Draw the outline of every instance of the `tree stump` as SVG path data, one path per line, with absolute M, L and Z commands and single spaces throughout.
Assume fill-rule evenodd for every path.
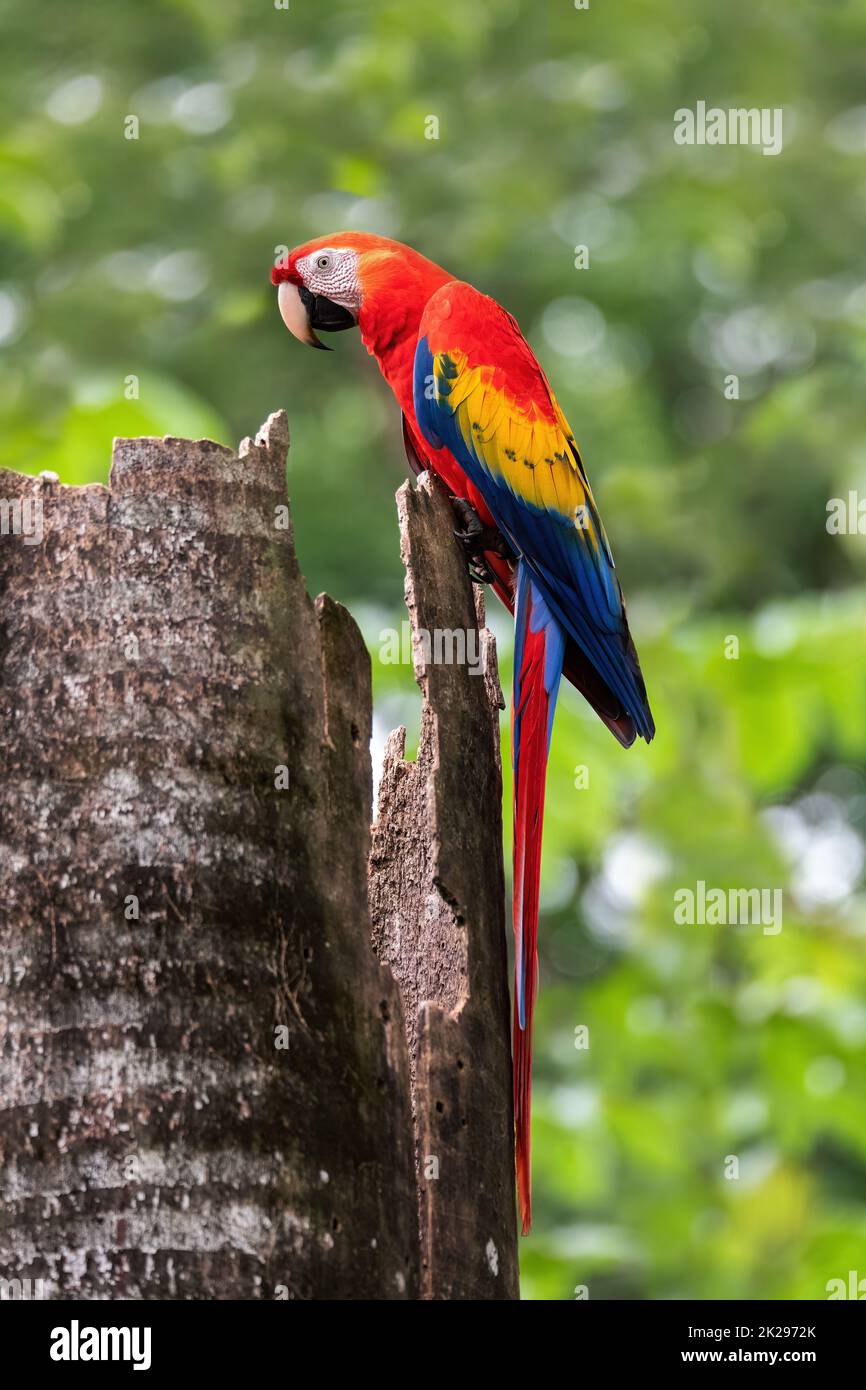
M 235 453 L 210 441 L 117 440 L 109 486 L 75 488 L 0 470 L 3 517 L 40 518 L 41 540 L 4 524 L 0 547 L 0 1278 L 42 1280 L 46 1296 L 59 1299 L 395 1299 L 515 1295 L 512 1192 L 477 1168 L 475 1084 L 494 1086 L 487 1137 L 511 1148 L 500 1043 L 505 1028 L 502 920 L 494 932 L 493 878 L 474 883 L 476 854 L 490 844 L 480 830 L 461 847 L 439 809 L 427 858 L 453 905 L 455 929 L 444 926 L 438 965 L 463 994 L 434 989 L 416 1037 L 417 995 L 406 994 L 412 1022 L 403 1024 L 403 956 L 373 955 L 386 876 L 400 873 L 380 846 L 372 922 L 367 890 L 371 798 L 369 659 L 351 616 L 325 595 L 312 604 L 298 569 L 285 493 L 286 421 L 281 412 Z M 496 793 L 491 770 L 465 780 L 472 730 L 496 750 L 487 679 L 448 689 L 456 706 L 431 703 L 440 731 L 424 755 L 440 758 L 434 801 Z M 481 1184 L 487 1268 L 478 1265 L 475 1230 L 447 1280 L 432 1238 L 470 1182 Z M 432 1149 L 439 1142 L 443 1172 L 419 1250 L 416 1151 Z M 450 1133 L 427 1138 L 421 1076 L 445 1127 L 468 1117 L 469 1148 Z M 498 1020 L 489 1063 L 486 1029 L 491 1008 Z M 469 804 L 454 823 L 469 828 Z M 488 1212 L 501 1198 L 500 1225 Z
M 415 487 L 407 481 L 397 494 L 415 670 L 423 696 L 418 760 L 405 762 L 405 729 L 396 730 L 387 744 L 371 858 L 371 906 L 377 955 L 391 966 L 399 982 L 409 1045 L 418 1182 L 423 1297 L 516 1299 L 518 1292 L 513 1164 L 513 1122 L 502 851 L 502 792 L 498 721 L 503 702 L 498 680 L 494 636 L 485 628 L 482 590 L 473 588 L 453 534 L 451 506 L 429 473 Z

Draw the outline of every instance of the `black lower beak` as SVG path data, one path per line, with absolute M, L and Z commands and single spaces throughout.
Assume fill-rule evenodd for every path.
M 356 326 L 356 320 L 353 314 L 342 306 L 323 296 L 313 294 L 303 286 L 299 290 L 300 297 L 306 311 L 310 327 L 314 330 L 329 332 L 337 332 Z M 331 350 L 317 340 L 314 345 L 325 350 Z

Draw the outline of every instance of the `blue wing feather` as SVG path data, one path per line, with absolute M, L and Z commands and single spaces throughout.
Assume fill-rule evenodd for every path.
M 533 574 L 538 590 L 553 614 L 589 658 L 645 738 L 652 738 L 654 727 L 640 670 L 632 656 L 620 588 L 602 527 L 590 495 L 587 499 L 589 521 L 599 542 L 594 546 L 581 542 L 573 518 L 530 503 L 493 470 L 481 444 L 463 434 L 456 413 L 458 379 L 445 363 L 444 383 L 434 390 L 434 358 L 425 335 L 417 345 L 414 372 L 414 408 L 419 427 L 432 448 L 447 447 L 484 498 L 496 522 Z

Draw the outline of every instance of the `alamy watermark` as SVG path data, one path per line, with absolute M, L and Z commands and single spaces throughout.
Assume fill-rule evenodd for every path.
M 775 935 L 782 931 L 782 889 L 736 889 L 708 888 L 704 880 L 698 880 L 694 888 L 679 888 L 674 891 L 674 922 L 680 925 L 760 925 L 764 935 Z
M 423 665 L 433 664 L 466 666 L 472 675 L 484 674 L 484 659 L 481 638 L 477 629 L 436 629 L 431 630 L 418 629 L 415 635 L 415 650 L 419 650 Z M 395 628 L 386 628 L 379 632 L 379 659 L 384 664 L 413 664 L 413 637 L 411 624 L 404 620 L 399 631 Z
M 764 156 L 776 156 L 783 149 L 783 108 L 728 108 L 707 107 L 706 101 L 698 100 L 695 110 L 680 108 L 674 112 L 674 142 L 680 145 L 759 145 Z
M 859 1301 L 866 1301 L 866 1278 L 860 1278 L 858 1270 L 848 1270 L 847 1279 L 839 1277 L 828 1280 L 825 1286 L 828 1301 L 849 1299 Z
M 25 545 L 33 545 L 41 543 L 43 538 L 43 507 L 41 497 L 37 495 L 8 499 L 0 498 L 0 535 L 10 535 L 21 536 Z
M 20 1301 L 43 1300 L 45 1296 L 45 1281 L 41 1278 L 17 1278 L 0 1278 L 0 1301 Z
M 149 1326 L 82 1326 L 77 1319 L 72 1319 L 69 1326 L 59 1325 L 52 1329 L 49 1356 L 54 1361 L 116 1361 L 131 1362 L 133 1371 L 150 1369 L 152 1330 Z
M 827 514 L 826 529 L 829 535 L 866 535 L 866 496 L 862 497 L 857 491 L 852 489 L 848 493 L 847 498 L 830 498 L 826 505 Z

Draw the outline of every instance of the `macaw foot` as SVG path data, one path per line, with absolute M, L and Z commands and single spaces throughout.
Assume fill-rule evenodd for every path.
M 477 583 L 494 583 L 496 578 L 484 558 L 484 552 L 490 552 L 513 559 L 512 554 L 500 532 L 496 528 L 484 526 L 477 512 L 467 500 L 462 498 L 452 498 L 452 505 L 457 519 L 461 524 L 461 529 L 456 529 L 454 534 L 464 550 L 471 579 Z

